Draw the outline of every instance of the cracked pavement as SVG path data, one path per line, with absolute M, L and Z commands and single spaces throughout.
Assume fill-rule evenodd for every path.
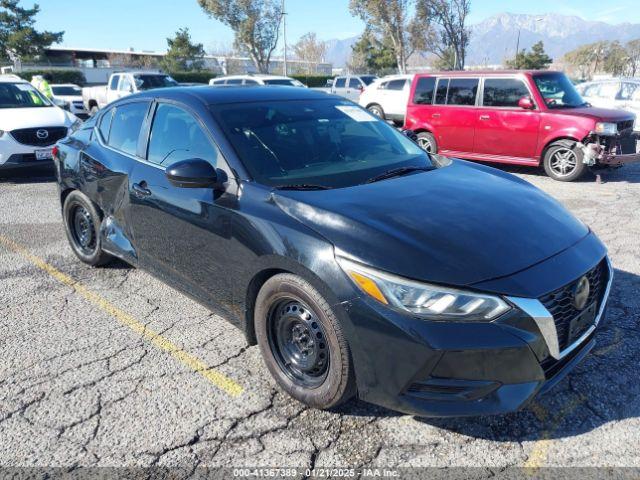
M 616 274 L 606 325 L 598 332 L 596 350 L 562 382 L 523 411 L 508 416 L 454 419 L 425 419 L 400 414 L 355 400 L 328 413 L 304 407 L 276 388 L 255 347 L 248 347 L 242 334 L 219 317 L 144 272 L 119 263 L 109 268 L 93 269 L 78 262 L 68 246 L 60 218 L 56 188 L 51 178 L 23 176 L 0 180 L 0 232 L 163 337 L 242 386 L 242 394 L 234 398 L 119 321 L 0 242 L 0 466 L 78 466 L 241 467 L 402 467 L 407 466 L 482 467 L 480 478 L 512 466 L 640 466 L 640 384 L 637 373 L 640 317 L 640 172 L 639 164 L 603 174 L 604 184 L 596 184 L 592 176 L 576 184 L 557 183 L 532 170 L 508 168 L 554 196 L 594 230 L 608 246 Z

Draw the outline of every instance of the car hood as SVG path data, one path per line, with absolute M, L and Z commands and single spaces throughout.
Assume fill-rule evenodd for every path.
M 622 110 L 608 109 L 592 107 L 581 107 L 583 108 L 560 109 L 550 109 L 549 111 L 553 113 L 557 113 L 566 115 L 577 116 L 588 118 L 598 121 L 611 122 L 616 122 L 630 120 L 634 119 L 634 115 Z
M 68 127 L 73 123 L 74 119 L 73 115 L 57 107 L 44 107 L 40 108 L 22 108 L 0 109 L 0 130 L 10 131 L 15 129 L 45 127 L 54 127 L 63 126 Z
M 334 245 L 338 253 L 351 259 L 391 273 L 418 280 L 462 286 L 509 275 L 534 265 L 569 248 L 588 235 L 589 229 L 552 198 L 521 179 L 492 168 L 457 160 L 449 166 L 431 171 L 349 188 L 321 191 L 278 191 L 273 193 L 273 200 L 282 210 L 318 232 Z

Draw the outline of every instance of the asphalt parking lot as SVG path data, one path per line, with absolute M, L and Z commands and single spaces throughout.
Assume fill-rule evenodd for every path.
M 640 467 L 640 384 L 638 377 L 640 331 L 640 164 L 603 174 L 604 184 L 597 184 L 591 177 L 574 184 L 559 183 L 529 170 L 511 170 L 554 196 L 598 234 L 608 247 L 616 274 L 606 326 L 598 333 L 596 349 L 567 379 L 524 411 L 509 416 L 460 419 L 426 419 L 403 415 L 357 401 L 328 413 L 306 408 L 275 388 L 255 346 L 248 348 L 241 333 L 196 303 L 143 272 L 120 263 L 105 269 L 92 269 L 77 261 L 67 243 L 60 218 L 56 188 L 51 178 L 21 176 L 0 180 L 0 466 L 125 466 L 340 467 L 465 466 L 482 467 L 478 476 L 487 478 L 508 467 L 581 466 Z

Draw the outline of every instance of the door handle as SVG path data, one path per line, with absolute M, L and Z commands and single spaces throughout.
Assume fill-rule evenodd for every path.
M 439 113 L 434 113 L 433 115 L 432 113 L 432 118 L 440 118 L 441 116 L 441 114 Z
M 480 115 L 479 119 L 482 120 L 489 120 L 490 118 L 490 116 L 488 115 Z
M 132 187 L 135 196 L 139 198 L 144 198 L 149 196 L 153 193 L 147 188 L 147 183 L 145 181 L 138 183 L 134 183 Z

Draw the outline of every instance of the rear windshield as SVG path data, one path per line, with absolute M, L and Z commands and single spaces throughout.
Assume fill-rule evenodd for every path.
M 179 85 L 174 79 L 167 75 L 135 75 L 134 78 L 135 79 L 137 88 L 141 91 L 159 88 L 170 87 L 174 87 Z
M 369 85 L 379 77 L 373 76 L 360 76 L 359 78 L 366 84 L 364 85 Z
M 0 108 L 28 108 L 49 107 L 53 105 L 36 89 L 31 85 L 27 83 L 3 83 L 0 83 Z
M 82 96 L 82 89 L 76 86 L 53 86 L 52 89 L 53 94 L 57 96 Z
M 357 185 L 389 169 L 408 166 L 432 166 L 427 154 L 400 132 L 358 106 L 346 100 L 329 98 L 320 100 L 303 100 L 219 105 L 211 107 L 213 114 L 243 163 L 253 178 L 260 183 L 271 186 L 310 184 L 333 188 Z
M 270 79 L 268 80 L 264 80 L 264 84 L 267 85 L 271 85 L 290 86 L 301 86 L 301 84 L 299 84 L 292 80 L 288 79 Z

